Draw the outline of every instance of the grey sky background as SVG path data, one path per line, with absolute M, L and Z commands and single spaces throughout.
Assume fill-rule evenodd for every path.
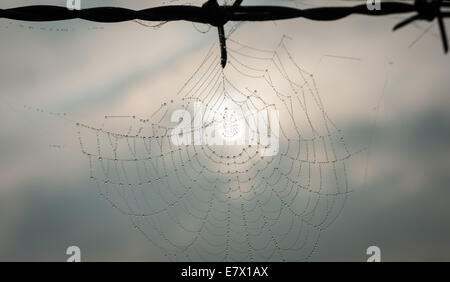
M 95 126 L 101 125 L 105 115 L 130 115 L 147 116 L 169 97 L 174 95 L 195 70 L 217 37 L 215 29 L 203 35 L 189 23 L 169 23 L 156 30 L 132 22 L 106 25 L 75 20 L 58 23 L 23 23 L 0 19 L 0 66 L 0 260 L 51 260 L 64 261 L 66 248 L 75 245 L 81 247 L 83 260 L 163 260 L 161 252 L 134 229 L 128 218 L 115 210 L 99 195 L 95 186 L 89 179 L 89 171 L 85 157 L 81 154 L 74 125 L 60 119 L 23 108 L 25 104 L 49 112 L 67 113 L 72 119 Z M 311 260 L 363 261 L 367 259 L 366 249 L 373 244 L 381 248 L 383 260 L 450 260 L 450 105 L 448 72 L 450 61 L 442 52 L 436 24 L 414 45 L 409 47 L 431 23 L 421 23 L 393 33 L 390 29 L 401 17 L 371 18 L 355 16 L 337 22 L 321 23 L 299 19 L 272 23 L 245 23 L 231 37 L 247 45 L 268 49 L 275 49 L 284 34 L 289 37 L 286 44 L 300 66 L 314 75 L 327 112 L 343 131 L 350 146 L 356 149 L 366 146 L 373 135 L 366 175 L 365 156 L 352 163 L 348 172 L 354 191 L 336 222 L 322 234 L 318 249 Z M 164 1 L 84 1 L 83 7 L 115 5 L 137 9 L 157 5 Z M 274 1 L 264 3 L 306 6 L 324 4 L 346 5 L 343 1 Z M 65 1 L 11 1 L 3 0 L 0 8 L 34 4 L 51 4 L 64 5 Z

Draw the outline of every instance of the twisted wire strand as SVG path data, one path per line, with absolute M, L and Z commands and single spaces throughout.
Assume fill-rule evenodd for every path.
M 211 17 L 209 10 L 195 6 L 179 5 L 155 7 L 142 10 L 135 10 L 118 7 L 100 7 L 77 10 L 70 10 L 65 7 L 44 5 L 38 5 L 4 9 L 0 9 L 0 18 L 5 18 L 14 20 L 31 21 L 57 21 L 75 19 L 81 19 L 98 22 L 109 23 L 121 22 L 135 20 L 158 21 L 188 21 L 200 23 L 207 23 L 215 25 L 217 20 Z M 369 10 L 365 4 L 351 7 L 326 7 L 303 9 L 289 7 L 273 6 L 220 6 L 221 15 L 225 21 L 267 21 L 288 19 L 295 18 L 302 18 L 319 21 L 331 21 L 341 19 L 353 14 L 376 16 L 409 13 L 417 11 L 415 4 L 393 2 L 385 2 L 382 10 Z
M 449 47 L 443 18 L 450 17 L 450 12 L 440 10 L 444 7 L 450 7 L 450 2 L 446 0 L 416 0 L 412 3 L 398 2 L 384 2 L 382 9 L 368 9 L 366 4 L 344 7 L 323 7 L 303 9 L 280 6 L 241 6 L 242 0 L 235 1 L 233 5 L 219 5 L 216 0 L 209 0 L 201 6 L 175 5 L 155 7 L 142 10 L 135 10 L 117 7 L 100 7 L 78 10 L 70 10 L 65 7 L 44 5 L 19 7 L 7 9 L 0 9 L 0 18 L 27 21 L 57 21 L 75 19 L 81 19 L 95 22 L 112 23 L 136 20 L 164 22 L 177 21 L 186 21 L 197 23 L 209 24 L 218 28 L 222 57 L 221 64 L 224 69 L 227 62 L 226 38 L 224 31 L 224 25 L 230 21 L 244 22 L 249 21 L 272 21 L 299 18 L 318 21 L 335 21 L 353 15 L 381 16 L 416 12 L 414 15 L 401 22 L 394 27 L 394 31 L 417 20 L 424 20 L 431 21 L 437 18 L 444 50 L 447 54 Z

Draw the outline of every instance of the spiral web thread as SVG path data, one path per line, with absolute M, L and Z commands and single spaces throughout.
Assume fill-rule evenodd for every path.
M 250 47 L 230 38 L 228 69 L 221 69 L 217 43 L 211 48 L 198 68 L 174 97 L 163 104 L 149 118 L 122 117 L 121 121 L 127 125 L 126 130 L 119 131 L 114 127 L 117 120 L 105 117 L 105 123 L 100 129 L 77 123 L 81 151 L 88 158 L 91 178 L 98 186 L 100 194 L 117 210 L 130 218 L 135 227 L 171 260 L 276 261 L 308 260 L 317 248 L 320 235 L 340 214 L 351 191 L 347 182 L 346 162 L 361 151 L 351 152 L 347 147 L 342 133 L 326 113 L 313 76 L 294 62 L 283 37 L 276 50 L 263 50 Z M 171 132 L 177 124 L 170 121 L 171 112 L 180 108 L 192 112 L 194 101 L 204 104 L 204 117 L 212 117 L 210 124 L 202 125 L 203 129 L 213 123 L 223 123 L 227 116 L 219 106 L 225 102 L 233 104 L 244 112 L 256 112 L 271 108 L 280 111 L 280 152 L 274 156 L 260 156 L 262 144 L 241 146 L 191 145 L 175 146 L 171 141 Z M 193 127 L 193 133 L 201 128 Z M 110 128 L 106 123 L 114 124 Z

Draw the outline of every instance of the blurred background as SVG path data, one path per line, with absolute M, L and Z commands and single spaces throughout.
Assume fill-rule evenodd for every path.
M 176 93 L 190 77 L 217 38 L 217 31 L 206 27 L 184 22 L 172 22 L 155 29 L 133 22 L 114 24 L 101 24 L 76 20 L 51 23 L 29 23 L 0 19 L 0 131 L 0 261 L 66 261 L 66 248 L 79 245 L 84 261 L 106 260 L 145 261 L 164 260 L 164 254 L 133 227 L 129 219 L 110 206 L 98 193 L 96 185 L 90 181 L 86 158 L 82 155 L 74 125 L 49 113 L 64 113 L 74 120 L 97 127 L 103 122 L 105 115 L 148 116 L 160 103 Z M 426 22 L 409 26 L 393 34 L 392 27 L 401 20 L 401 16 L 375 17 L 353 16 L 336 22 L 314 22 L 301 19 L 261 23 L 246 23 L 239 26 L 233 38 L 247 45 L 268 49 L 276 48 L 284 34 L 288 39 L 286 43 L 299 66 L 313 74 L 328 113 L 343 132 L 349 145 L 358 148 L 369 146 L 367 162 L 356 162 L 347 169 L 353 190 L 342 213 L 333 225 L 322 233 L 317 250 L 310 259 L 320 261 L 367 261 L 366 248 L 374 245 L 380 248 L 383 261 L 450 261 L 450 103 L 449 57 L 443 54 L 436 24 Z M 101 6 L 117 6 L 139 9 L 161 5 L 191 3 L 187 1 L 99 1 L 82 1 L 82 8 Z M 355 1 L 243 1 L 249 5 L 260 3 L 304 7 L 355 4 Z M 1 9 L 34 4 L 65 5 L 65 1 L 36 1 L 2 0 Z M 200 6 L 202 1 L 190 1 Z

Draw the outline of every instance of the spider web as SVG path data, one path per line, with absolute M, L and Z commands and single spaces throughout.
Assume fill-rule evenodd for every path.
M 361 151 L 352 152 L 347 148 L 342 132 L 328 115 L 322 101 L 313 75 L 300 67 L 294 60 L 286 45 L 284 36 L 275 50 L 264 50 L 251 47 L 229 38 L 228 42 L 229 62 L 225 71 L 220 66 L 219 46 L 214 44 L 196 70 L 177 94 L 165 102 L 150 117 L 105 117 L 105 123 L 99 128 L 77 122 L 79 141 L 82 153 L 88 158 L 90 177 L 98 187 L 100 195 L 121 213 L 129 217 L 134 227 L 153 243 L 171 260 L 218 261 L 267 261 L 308 260 L 317 248 L 321 233 L 334 222 L 341 212 L 351 190 L 347 181 L 346 162 Z M 194 135 L 209 126 L 223 124 L 233 113 L 221 105 L 226 104 L 244 112 L 259 112 L 269 109 L 278 110 L 280 122 L 279 153 L 273 156 L 262 156 L 261 152 L 267 145 L 259 142 L 243 145 L 225 146 L 204 144 L 175 146 L 171 141 L 172 131 L 178 123 L 171 122 L 171 114 L 180 108 L 191 112 L 194 120 L 199 117 L 194 111 L 196 101 L 204 104 L 204 116 L 209 122 L 191 130 Z M 117 130 L 118 123 L 126 124 L 126 130 Z M 251 134 L 260 134 L 259 129 Z M 236 134 L 236 129 L 229 134 Z

